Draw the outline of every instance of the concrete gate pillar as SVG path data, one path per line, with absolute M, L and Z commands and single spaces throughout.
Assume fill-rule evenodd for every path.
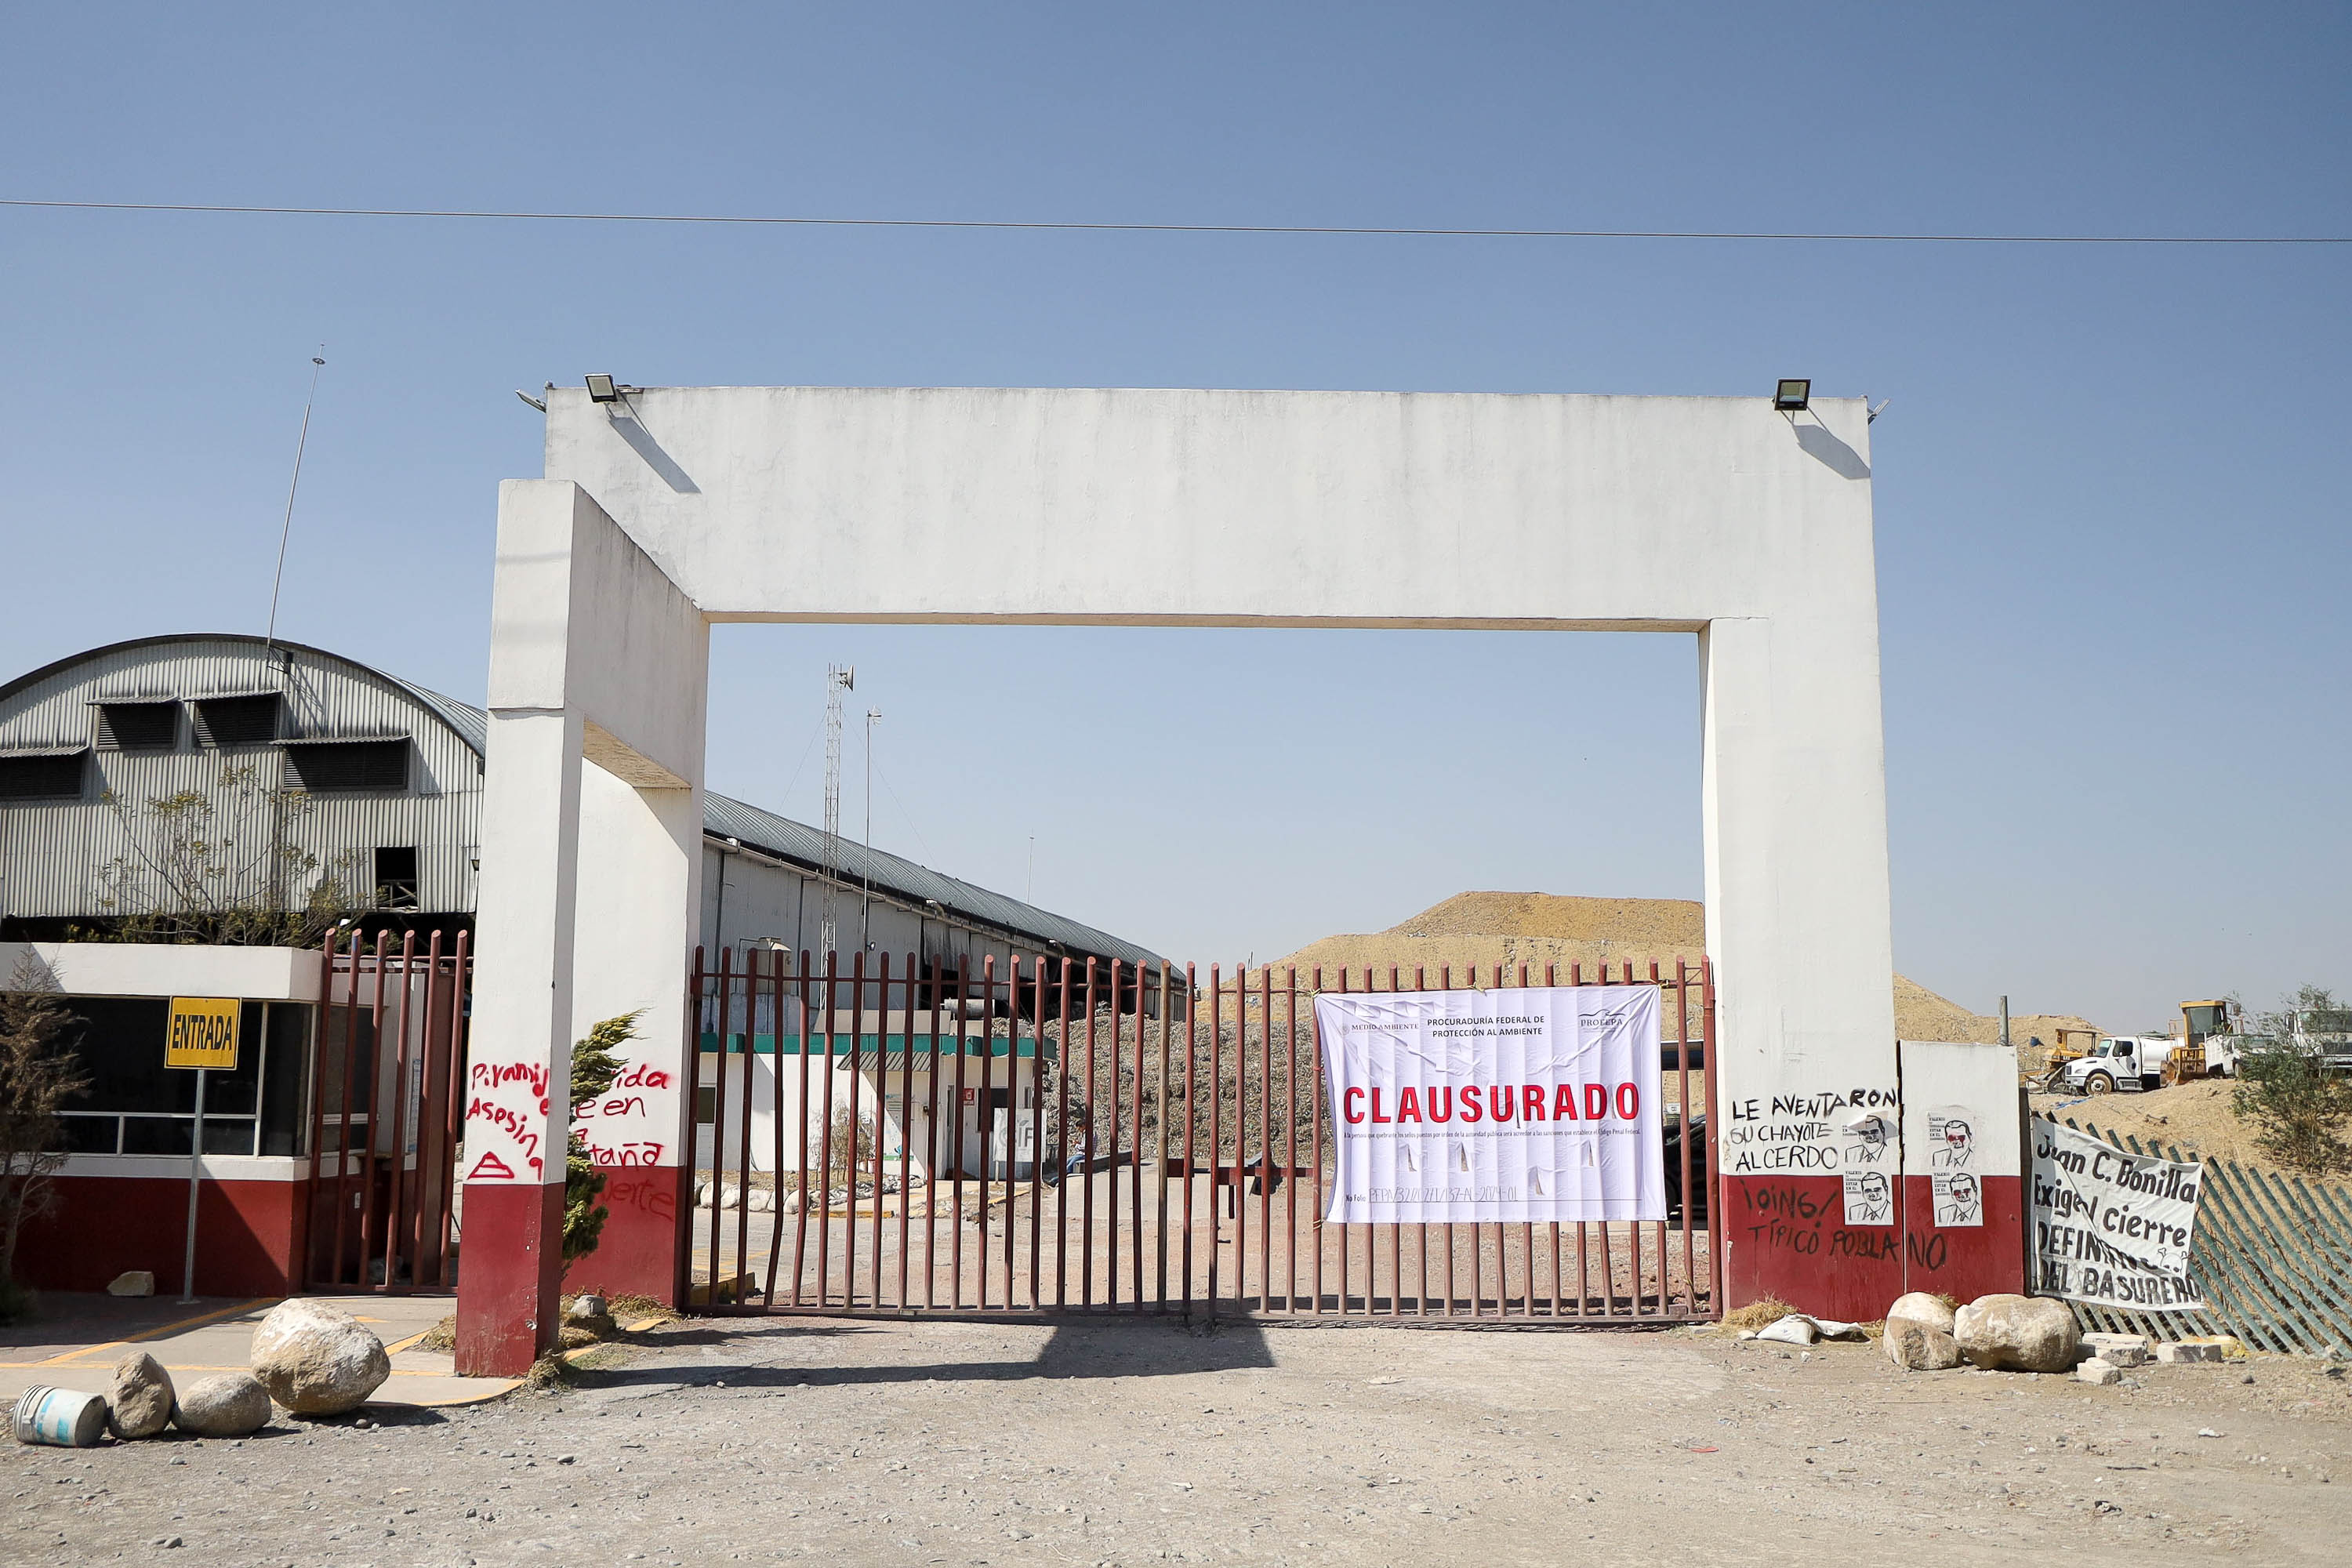
M 580 1117 L 593 1159 L 608 1173 L 608 1218 L 593 1281 L 611 1289 L 667 1291 L 673 1278 L 683 1116 L 678 1073 L 687 1046 L 679 983 L 698 898 L 701 758 L 708 658 L 707 623 L 667 577 L 575 484 L 540 480 L 502 486 L 494 585 L 476 986 L 469 1036 L 456 1360 L 467 1374 L 516 1375 L 553 1343 L 559 1288 L 571 1045 L 597 1019 L 640 1011 L 625 1086 Z

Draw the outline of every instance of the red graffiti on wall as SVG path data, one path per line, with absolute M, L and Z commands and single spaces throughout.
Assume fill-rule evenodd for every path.
M 639 1063 L 628 1067 L 614 1081 L 614 1087 L 622 1089 L 658 1089 L 669 1088 L 675 1080 L 670 1072 Z
M 629 1209 L 664 1219 L 674 1218 L 676 1214 L 675 1180 L 656 1176 L 611 1181 L 604 1195 L 607 1205 Z
M 630 1141 L 613 1145 L 584 1144 L 593 1163 L 612 1167 L 647 1167 L 658 1164 L 666 1145 L 658 1141 Z
M 525 1083 L 537 1100 L 540 1112 L 544 1115 L 549 1108 L 548 1087 L 548 1069 L 543 1064 L 523 1063 L 476 1063 L 469 1069 L 470 1081 L 477 1089 L 490 1089 L 515 1082 Z
M 537 1157 L 540 1145 L 540 1134 L 526 1125 L 522 1112 L 478 1098 L 470 1102 L 467 1113 L 468 1124 L 480 1123 L 503 1131 L 517 1143 L 535 1169 L 541 1163 Z
M 494 1152 L 485 1152 L 467 1173 L 466 1181 L 509 1181 L 515 1178 L 513 1170 Z

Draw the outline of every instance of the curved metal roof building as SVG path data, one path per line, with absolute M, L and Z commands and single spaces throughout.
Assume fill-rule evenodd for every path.
M 138 638 L 75 654 L 0 685 L 0 927 L 22 936 L 131 913 L 187 879 L 187 815 L 158 816 L 157 802 L 201 802 L 209 878 L 223 896 L 301 897 L 308 884 L 332 876 L 385 918 L 470 917 L 475 902 L 485 711 L 328 650 L 238 634 L 183 634 Z M 1160 955 L 1098 930 L 898 856 L 843 840 L 835 899 L 870 900 L 886 912 L 876 951 L 917 951 L 928 961 L 1015 952 L 1157 965 Z M 704 794 L 706 944 L 764 942 L 798 948 L 816 946 L 806 906 L 825 858 L 819 829 L 723 795 Z

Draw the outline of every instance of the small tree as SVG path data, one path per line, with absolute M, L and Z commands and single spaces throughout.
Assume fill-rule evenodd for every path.
M 56 994 L 55 981 L 27 955 L 20 958 L 6 992 L 0 992 L 0 1316 L 9 1316 L 17 1294 L 13 1273 L 15 1253 L 24 1222 L 54 1207 L 53 1174 L 63 1164 L 61 1107 L 89 1083 L 73 1052 L 59 1042 L 72 1019 Z
M 606 1185 L 606 1177 L 593 1169 L 585 1141 L 577 1126 L 579 1109 L 608 1092 L 625 1065 L 615 1052 L 635 1035 L 642 1009 L 598 1022 L 585 1038 L 575 1042 L 572 1058 L 570 1104 L 572 1129 L 567 1139 L 562 1258 L 568 1263 L 596 1249 L 609 1210 L 597 1202 Z
M 115 919 L 110 929 L 75 934 L 100 940 L 229 945 L 311 946 L 355 906 L 347 880 L 357 852 L 347 852 L 329 865 L 298 841 L 314 804 L 307 791 L 267 785 L 254 764 L 225 766 L 210 790 L 184 790 L 135 805 L 109 792 L 103 797 L 128 847 L 99 868 L 99 907 Z
M 2280 1012 L 2258 1016 L 2254 1034 L 2267 1037 L 2266 1045 L 2245 1051 L 2238 1065 L 2240 1085 L 2231 1098 L 2234 1114 L 2253 1125 L 2255 1147 L 2290 1170 L 2317 1175 L 2352 1170 L 2352 1078 L 2329 1073 L 2312 1034 L 2345 1032 L 2352 1018 L 2327 989 L 2306 984 L 2291 997 Z

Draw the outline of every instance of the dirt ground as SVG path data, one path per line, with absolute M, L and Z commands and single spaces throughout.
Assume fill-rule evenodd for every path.
M 2238 1120 L 2230 1107 L 2237 1084 L 2226 1079 L 2204 1079 L 2140 1093 L 2119 1093 L 2093 1097 L 2036 1091 L 2030 1096 L 2033 1112 L 2138 1139 L 2144 1147 L 2152 1142 L 2159 1148 L 2178 1147 L 2185 1155 L 2268 1166 L 2271 1162 L 2253 1147 L 2251 1127 Z
M 1872 1347 L 1759 1348 L 1705 1332 L 1562 1332 L 1141 1322 L 882 1322 L 806 1319 L 676 1323 L 556 1391 L 356 1423 L 279 1424 L 247 1441 L 162 1440 L 82 1451 L 9 1447 L 0 1563 L 58 1564 L 107 1561 L 244 1564 L 689 1563 L 796 1561 L 888 1564 L 1391 1563 L 1787 1563 L 1841 1547 L 1942 1564 L 2011 1562 L 2021 1546 L 2091 1563 L 2340 1563 L 2352 1466 L 2352 1382 L 2310 1361 L 2149 1368 L 2106 1390 L 2053 1376 L 1898 1373 Z

